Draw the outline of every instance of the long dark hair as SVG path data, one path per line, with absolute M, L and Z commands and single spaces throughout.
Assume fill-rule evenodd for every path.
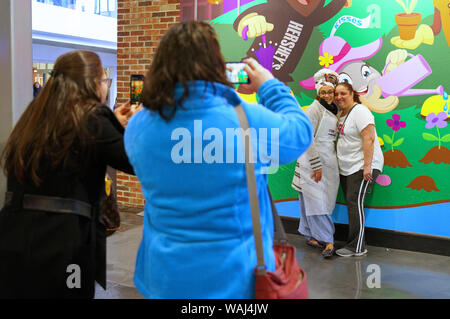
M 38 186 L 41 182 L 39 171 L 44 160 L 47 166 L 53 168 L 61 165 L 64 167 L 74 160 L 75 144 L 79 150 L 86 149 L 92 137 L 87 128 L 87 121 L 95 106 L 102 103 L 99 88 L 99 84 L 104 72 L 100 58 L 94 52 L 78 50 L 70 52 L 62 55 L 56 60 L 52 74 L 40 93 L 29 105 L 16 124 L 8 140 L 1 157 L 4 171 L 7 176 L 14 174 L 19 181 L 23 182 L 29 178 Z
M 353 87 L 350 83 L 346 82 L 341 82 L 336 85 L 336 89 L 339 86 L 344 86 L 349 92 L 353 92 L 353 98 L 354 102 L 359 103 L 357 104 L 362 104 L 360 97 L 357 91 L 355 91 Z
M 142 100 L 144 107 L 154 111 L 158 111 L 161 117 L 168 121 L 174 116 L 178 105 L 183 107 L 182 103 L 189 93 L 187 83 L 189 81 L 201 80 L 220 83 L 232 87 L 232 84 L 227 80 L 225 70 L 225 62 L 221 52 L 220 47 L 215 30 L 208 23 L 191 21 L 176 24 L 171 27 L 161 40 L 150 68 L 145 78 L 142 96 Z M 174 91 L 176 83 L 181 83 L 185 90 L 183 95 L 177 100 L 175 100 Z M 169 113 L 163 110 L 169 106 Z

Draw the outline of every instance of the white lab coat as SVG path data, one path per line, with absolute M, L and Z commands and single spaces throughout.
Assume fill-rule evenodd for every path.
M 339 171 L 336 153 L 335 144 L 337 128 L 337 116 L 321 105 L 319 101 L 315 100 L 305 111 L 312 123 L 314 128 L 314 141 L 305 153 L 298 159 L 292 184 L 293 188 L 303 193 L 305 206 L 306 216 L 311 216 L 328 214 L 332 214 L 335 206 L 337 194 L 339 186 Z M 319 157 L 322 170 L 322 179 L 317 183 L 310 177 L 313 173 L 312 162 L 316 168 Z

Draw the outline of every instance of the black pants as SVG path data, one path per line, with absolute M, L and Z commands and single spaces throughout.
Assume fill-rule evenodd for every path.
M 373 182 L 365 181 L 363 177 L 363 169 L 357 172 L 348 176 L 340 175 L 340 181 L 346 201 L 348 209 L 349 225 L 349 230 L 348 239 L 345 248 L 358 253 L 364 251 L 365 247 L 365 224 L 364 203 L 366 195 L 367 194 L 372 192 Z M 381 171 L 375 169 L 372 172 L 373 181 L 375 181 Z

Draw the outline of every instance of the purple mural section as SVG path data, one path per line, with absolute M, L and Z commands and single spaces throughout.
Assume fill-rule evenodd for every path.
M 223 13 L 225 13 L 237 8 L 238 4 L 238 0 L 224 0 L 223 3 Z M 240 6 L 244 5 L 253 1 L 254 0 L 240 0 Z

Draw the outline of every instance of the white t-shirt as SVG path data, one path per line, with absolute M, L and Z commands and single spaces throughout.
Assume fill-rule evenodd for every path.
M 363 140 L 360 132 L 369 125 L 371 124 L 375 125 L 374 117 L 369 109 L 365 106 L 361 104 L 356 104 L 350 113 L 345 116 L 340 118 L 338 125 L 338 129 L 340 133 L 337 145 L 337 152 L 340 174 L 346 176 L 350 175 L 358 171 L 363 169 L 364 165 Z M 384 157 L 382 153 L 377 134 L 375 129 L 374 148 L 372 162 L 372 169 L 377 169 L 381 171 L 384 164 Z M 344 128 L 342 126 L 345 121 Z

